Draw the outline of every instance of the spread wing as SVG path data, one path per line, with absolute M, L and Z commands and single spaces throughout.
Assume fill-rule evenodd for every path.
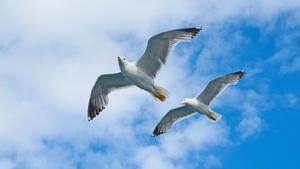
M 88 105 L 88 120 L 91 120 L 98 115 L 103 110 L 104 110 L 108 103 L 108 95 L 110 91 L 117 88 L 129 86 L 132 84 L 126 80 L 121 72 L 120 73 L 110 74 L 100 75 L 97 80 L 94 86 L 93 86 Z
M 166 132 L 176 121 L 181 120 L 185 117 L 194 113 L 195 113 L 194 111 L 185 106 L 183 106 L 171 110 L 167 112 L 167 113 L 160 121 L 154 130 L 153 133 L 154 136 L 157 136 Z
M 224 90 L 225 90 L 227 86 L 236 84 L 237 82 L 238 84 L 239 79 L 241 79 L 245 73 L 243 71 L 239 71 L 237 72 L 231 73 L 221 77 L 215 79 L 209 82 L 205 89 L 202 92 L 197 98 L 200 101 L 209 106 L 214 99 Z
M 164 32 L 156 35 L 152 37 L 148 40 L 148 44 L 145 52 L 143 56 L 137 61 L 136 65 L 146 73 L 153 78 L 154 78 L 161 67 L 166 61 L 166 59 L 171 50 L 177 43 L 178 42 L 186 40 L 190 40 L 195 36 L 197 35 L 200 30 L 202 30 L 202 28 L 198 28 L 194 27 L 196 28 L 190 28 L 180 29 Z

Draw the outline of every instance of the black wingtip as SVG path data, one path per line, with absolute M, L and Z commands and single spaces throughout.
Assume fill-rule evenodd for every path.
M 194 36 L 196 36 L 202 29 L 202 27 L 192 27 L 190 28 L 184 28 L 179 30 L 182 31 L 189 32 Z
M 151 137 L 152 136 L 153 137 L 157 137 L 161 134 L 159 133 L 152 133 Z
M 91 121 L 103 111 L 106 107 L 102 107 L 101 109 L 97 109 L 96 107 L 91 104 L 90 104 L 88 108 L 88 121 Z
M 194 36 L 198 34 L 202 29 L 202 27 L 195 27 L 193 32 L 194 34 Z
M 152 137 L 157 137 L 159 134 L 159 132 L 157 128 L 156 127 L 152 133 Z
M 244 70 L 241 70 L 237 72 L 232 73 L 235 74 L 239 75 L 239 78 L 241 78 L 246 74 Z
M 155 128 L 152 134 L 152 137 L 157 137 L 165 132 L 160 131 L 158 128 Z

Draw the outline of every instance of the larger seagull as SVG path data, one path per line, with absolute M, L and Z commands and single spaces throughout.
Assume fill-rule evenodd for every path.
M 97 80 L 92 90 L 89 101 L 88 106 L 88 119 L 91 120 L 97 116 L 100 112 L 104 110 L 108 103 L 108 94 L 113 90 L 118 88 L 130 86 L 134 85 L 148 92 L 161 101 L 166 101 L 166 92 L 162 88 L 154 84 L 154 79 L 162 65 L 166 63 L 167 56 L 168 56 L 171 50 L 178 42 L 183 41 L 190 40 L 197 35 L 202 28 L 194 27 L 192 28 L 178 29 L 160 33 L 150 38 L 148 42 L 146 50 L 142 57 L 136 62 L 128 62 L 123 56 L 118 56 L 118 61 L 121 72 L 117 73 L 111 74 L 100 75 Z
M 209 82 L 205 89 L 204 89 L 200 95 L 195 98 L 191 98 L 185 99 L 182 102 L 183 106 L 173 109 L 167 112 L 167 114 L 163 117 L 154 130 L 153 133 L 154 136 L 157 136 L 166 132 L 175 122 L 180 120 L 190 115 L 192 115 L 198 112 L 202 114 L 204 114 L 209 118 L 214 121 L 216 121 L 220 120 L 222 116 L 219 114 L 215 112 L 210 109 L 210 106 L 213 101 L 221 92 L 227 88 L 227 86 L 236 84 L 242 78 L 245 73 L 243 71 L 240 71 L 232 73 L 219 77 Z

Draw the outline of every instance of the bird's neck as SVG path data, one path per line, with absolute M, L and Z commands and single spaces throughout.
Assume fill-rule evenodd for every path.
M 121 70 L 124 70 L 128 67 L 133 64 L 133 63 L 126 61 L 119 61 L 119 66 Z
M 186 99 L 188 100 L 186 101 L 188 105 L 194 105 L 198 102 L 193 98 L 188 98 L 190 99 Z

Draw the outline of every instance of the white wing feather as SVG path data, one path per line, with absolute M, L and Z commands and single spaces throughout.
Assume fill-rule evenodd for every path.
M 195 36 L 196 36 L 201 29 L 202 28 L 186 28 L 184 29 L 180 29 L 164 32 L 156 35 L 152 37 L 148 40 L 148 44 L 144 54 L 137 62 L 136 65 L 146 73 L 153 78 L 154 78 L 161 67 L 162 65 L 166 63 L 166 59 L 169 54 L 171 50 L 177 43 L 178 42 L 186 40 L 190 40 Z
M 89 101 L 88 106 L 88 119 L 91 120 L 98 115 L 103 110 L 104 110 L 108 103 L 108 93 L 114 89 L 129 86 L 132 84 L 126 80 L 122 73 L 116 73 L 114 74 L 107 74 L 99 76 L 92 90 Z
M 237 72 L 231 73 L 221 77 L 215 79 L 209 82 L 205 89 L 202 92 L 197 98 L 200 101 L 208 106 L 209 106 L 214 99 L 224 90 L 225 90 L 227 86 L 236 84 L 243 76 L 245 74 L 243 71 L 239 71 Z
M 171 110 L 167 112 L 167 113 L 160 121 L 154 130 L 153 133 L 154 136 L 157 136 L 164 133 L 169 129 L 171 128 L 171 127 L 176 121 L 184 119 L 185 117 L 194 114 L 192 113 L 196 113 L 194 111 L 185 106 L 183 106 Z

